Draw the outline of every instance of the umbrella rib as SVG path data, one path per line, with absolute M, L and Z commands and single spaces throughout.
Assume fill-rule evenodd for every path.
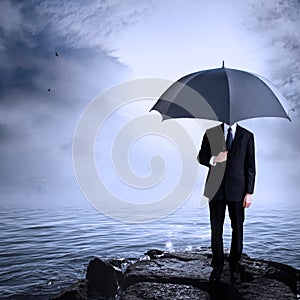
M 189 77 L 187 81 L 186 80 L 182 81 L 181 82 L 185 84 L 189 83 L 189 82 L 201 73 L 203 73 L 203 74 L 207 71 L 209 70 L 207 70 L 203 71 L 195 72 L 193 75 L 189 76 L 187 77 Z
M 263 84 L 263 85 L 267 87 L 274 96 L 275 98 L 278 102 L 281 107 L 285 113 L 289 121 L 291 121 L 291 120 L 287 112 L 286 111 L 285 107 L 283 106 L 281 102 L 273 91 L 271 87 L 266 83 L 265 83 L 263 79 L 261 79 L 261 76 L 257 76 L 256 74 L 248 73 L 260 80 Z
M 227 70 L 228 69 L 224 68 L 225 73 L 226 77 L 225 75 L 227 81 L 228 93 L 228 118 L 230 124 L 228 125 L 232 125 L 231 122 L 231 113 L 230 108 L 231 110 L 230 99 L 230 92 L 229 81 L 228 77 Z

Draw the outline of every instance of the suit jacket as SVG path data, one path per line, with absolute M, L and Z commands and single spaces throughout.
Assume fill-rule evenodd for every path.
M 226 200 L 236 202 L 243 201 L 245 194 L 248 193 L 253 194 L 255 181 L 255 174 L 256 173 L 255 162 L 254 135 L 249 131 L 237 124 L 235 135 L 231 149 L 228 153 L 226 162 L 222 163 L 217 163 L 216 166 L 211 166 L 209 162 L 212 156 L 216 156 L 220 152 L 226 150 L 226 144 L 223 130 L 224 126 L 223 124 L 207 130 L 203 138 L 201 148 L 198 155 L 198 161 L 209 168 L 209 172 L 207 178 L 204 193 L 205 196 L 212 200 L 221 200 L 225 198 Z

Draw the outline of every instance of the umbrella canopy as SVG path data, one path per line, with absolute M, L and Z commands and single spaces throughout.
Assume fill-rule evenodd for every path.
M 245 119 L 261 117 L 273 117 L 286 118 L 290 120 L 289 115 L 290 110 L 286 100 L 280 93 L 273 84 L 259 75 L 236 69 L 224 68 L 224 62 L 222 68 L 213 69 L 196 72 L 183 77 L 170 86 L 161 96 L 151 110 L 155 110 L 161 113 L 164 119 L 173 118 L 198 118 L 214 120 L 224 122 L 230 125 L 238 121 Z

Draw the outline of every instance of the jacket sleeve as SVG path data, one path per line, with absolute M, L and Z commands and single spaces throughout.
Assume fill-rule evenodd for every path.
M 246 186 L 246 193 L 248 193 L 253 194 L 254 190 L 256 172 L 255 161 L 255 153 L 254 140 L 254 136 L 252 133 L 251 135 L 247 145 L 246 156 L 245 166 Z
M 202 144 L 197 158 L 200 164 L 204 165 L 210 168 L 211 166 L 209 162 L 211 158 L 211 150 L 209 142 L 207 135 L 207 133 L 205 133 L 202 140 Z

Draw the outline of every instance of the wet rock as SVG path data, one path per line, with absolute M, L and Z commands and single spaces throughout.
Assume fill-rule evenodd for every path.
M 297 287 L 299 288 L 300 271 L 288 265 L 276 262 L 264 260 L 255 260 L 244 254 L 241 261 L 241 265 L 245 273 L 249 274 L 253 279 L 264 277 L 276 280 L 284 284 L 289 287 L 293 294 L 299 294 L 299 289 L 297 293 Z
M 297 299 L 295 295 L 291 292 L 290 288 L 281 282 L 264 277 L 260 277 L 250 282 L 242 284 L 238 289 L 244 300 L 272 300 L 276 299 L 285 300 L 293 300 Z
M 88 284 L 88 297 L 97 297 L 97 299 L 106 299 L 113 298 L 117 292 L 118 288 L 118 285 L 116 273 L 113 267 L 108 263 L 98 258 L 94 258 L 89 264 L 87 268 L 87 272 L 86 277 Z
M 156 249 L 150 249 L 152 250 L 148 250 L 145 254 L 147 257 L 148 255 L 150 259 L 160 258 L 161 257 L 165 255 L 164 251 Z
M 130 286 L 123 292 L 122 297 L 123 300 L 141 300 L 145 299 L 150 300 L 148 299 L 157 300 L 184 300 L 186 299 L 209 300 L 210 298 L 208 293 L 192 286 L 188 285 L 182 285 L 166 283 L 157 283 L 143 282 L 141 283 L 137 283 Z
M 87 292 L 87 281 L 84 279 L 75 283 L 61 292 L 60 294 L 55 297 L 51 298 L 51 300 L 86 300 L 87 298 L 88 293 Z
M 209 276 L 212 269 L 210 265 L 211 259 L 211 250 L 207 248 L 190 251 L 164 252 L 156 250 L 152 250 L 145 253 L 150 258 L 149 260 L 139 261 L 129 266 L 124 274 L 124 291 L 122 295 L 127 299 L 136 299 L 137 295 L 142 299 L 164 299 L 166 291 L 166 285 L 171 284 L 174 291 L 185 290 L 187 285 L 192 288 L 191 293 L 201 290 L 204 293 L 202 297 L 210 297 L 210 299 L 296 299 L 297 289 L 297 281 L 299 284 L 299 271 L 289 266 L 283 264 L 261 260 L 251 259 L 248 255 L 243 255 L 240 264 L 242 279 L 242 285 L 234 285 L 230 284 L 230 274 L 228 260 L 228 254 L 224 266 L 224 271 L 222 275 L 220 283 L 209 283 Z M 160 283 L 153 295 L 152 289 L 147 288 L 149 283 Z M 168 291 L 165 297 L 169 297 Z
M 211 259 L 211 248 L 202 248 L 197 250 L 187 251 L 166 252 L 156 249 L 148 250 L 142 260 L 122 259 L 112 259 L 105 261 L 96 258 L 89 263 L 86 280 L 81 282 L 81 285 L 75 286 L 65 290 L 65 294 L 61 294 L 59 300 L 72 299 L 113 299 L 117 295 L 117 299 L 130 300 L 183 299 L 240 300 L 246 300 L 255 299 L 262 300 L 281 299 L 285 300 L 296 299 L 299 292 L 300 271 L 287 265 L 270 261 L 253 259 L 243 253 L 240 263 L 242 282 L 239 286 L 230 284 L 230 274 L 227 254 L 220 283 L 209 283 L 209 276 L 212 269 L 210 265 Z
M 210 262 L 206 255 L 211 255 L 206 251 L 189 251 L 187 252 L 160 253 L 158 258 L 146 261 L 140 261 L 128 267 L 124 275 L 124 286 L 125 292 L 122 296 L 128 297 L 124 299 L 128 299 L 137 295 L 133 291 L 132 285 L 135 287 L 141 287 L 136 283 L 144 282 L 161 283 L 160 288 L 155 291 L 155 296 L 151 294 L 147 295 L 147 288 L 143 293 L 143 299 L 164 299 L 166 290 L 164 287 L 167 284 L 172 284 L 173 290 L 179 295 L 182 288 L 182 298 L 186 292 L 192 294 L 201 294 L 202 299 L 232 299 L 241 299 L 240 295 L 234 286 L 224 282 L 216 284 L 211 284 L 208 280 L 211 271 Z M 199 299 L 190 297 L 181 299 Z M 186 290 L 188 285 L 191 290 Z

